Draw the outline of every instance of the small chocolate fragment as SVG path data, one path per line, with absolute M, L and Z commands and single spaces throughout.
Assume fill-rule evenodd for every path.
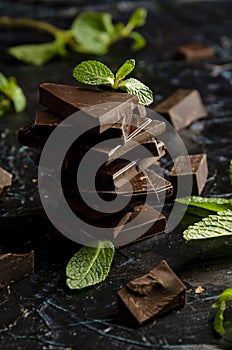
M 11 185 L 12 183 L 12 174 L 11 174 L 2 168 L 0 166 L 0 196 L 2 196 L 7 190 Z
M 136 95 L 106 91 L 85 89 L 75 86 L 48 83 L 44 83 L 39 86 L 40 101 L 39 99 L 40 104 L 47 108 L 51 111 L 65 118 L 80 110 L 84 110 L 85 118 L 81 120 L 85 125 L 81 126 L 91 127 L 93 118 L 98 119 L 99 125 L 99 132 L 102 132 L 121 119 L 126 115 L 131 115 L 135 106 L 132 104 L 138 104 L 138 99 Z M 104 109 L 102 104 L 105 104 Z M 77 122 L 78 124 L 78 117 Z
M 184 306 L 186 302 L 186 287 L 172 270 L 164 259 L 159 265 L 146 274 L 127 283 L 126 286 L 119 290 L 117 294 L 118 298 L 118 306 L 119 314 L 126 319 L 136 325 L 140 325 L 170 310 Z
M 23 254 L 14 254 L 10 253 L 4 254 L 0 254 L 0 288 L 4 286 L 8 285 L 13 282 L 17 281 L 30 274 L 34 271 L 34 253 L 32 250 L 31 252 Z
M 177 185 L 177 177 L 180 177 L 182 184 L 185 180 L 185 179 L 191 176 L 193 181 L 192 190 L 192 194 L 196 195 L 200 195 L 205 185 L 207 179 L 208 173 L 207 159 L 206 154 L 193 154 L 195 155 L 183 156 L 179 156 L 175 159 L 174 164 L 170 172 L 171 181 L 175 189 Z M 189 160 L 190 162 L 190 168 L 189 165 Z
M 177 91 L 156 106 L 153 110 L 158 113 L 159 113 L 168 119 L 172 124 L 176 130 L 180 130 L 190 125 L 194 121 L 207 116 L 207 112 L 202 102 L 200 94 L 197 90 L 187 89 L 178 89 Z
M 208 47 L 202 44 L 198 43 L 192 43 L 178 47 L 177 54 L 177 58 L 194 59 L 198 59 L 212 57 L 215 55 L 215 51 L 212 47 Z

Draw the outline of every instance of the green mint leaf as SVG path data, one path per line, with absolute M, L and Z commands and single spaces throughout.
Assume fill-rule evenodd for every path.
M 112 243 L 108 241 L 99 241 L 96 247 L 89 247 L 83 246 L 70 260 L 67 265 L 66 271 L 67 279 L 66 283 L 70 289 L 80 289 L 97 284 L 105 280 L 108 275 L 114 255 L 114 247 Z
M 135 60 L 133 59 L 128 59 L 130 60 L 126 60 L 123 65 L 119 68 L 115 75 L 116 79 L 116 81 L 119 81 L 123 79 L 129 74 L 132 72 L 135 66 Z
M 222 335 L 225 333 L 224 324 L 223 326 L 224 316 L 224 312 L 226 309 L 226 303 L 232 301 L 232 289 L 230 288 L 228 288 L 225 290 L 219 295 L 218 300 L 218 301 L 211 306 L 218 309 L 215 315 L 214 322 L 214 327 L 215 331 L 221 335 Z
M 176 199 L 176 202 L 187 204 L 190 206 L 198 207 L 209 210 L 210 211 L 219 212 L 224 211 L 228 209 L 232 209 L 232 200 L 228 199 L 220 198 L 209 198 L 197 196 L 191 196 L 184 198 Z M 192 207 L 190 210 L 193 212 Z
M 6 112 L 7 111 L 9 110 L 11 105 L 10 100 L 4 97 L 5 96 L 0 96 L 0 116 L 4 115 Z
M 54 58 L 55 56 L 60 55 L 64 55 L 65 53 L 65 47 L 63 42 L 62 45 L 60 40 L 54 40 L 53 42 L 38 44 L 22 45 L 9 48 L 8 50 L 10 54 L 19 60 L 23 61 L 25 63 L 36 65 L 42 65 L 47 62 Z
M 107 66 L 100 62 L 95 60 L 89 60 L 87 61 L 83 61 L 83 62 L 79 64 L 74 68 L 73 75 L 75 79 L 82 83 L 93 85 L 112 85 L 113 87 L 114 81 L 114 75 L 110 69 Z
M 112 243 L 108 241 L 98 241 L 96 247 L 82 247 L 70 260 L 67 265 L 66 271 L 67 279 L 67 284 L 69 288 L 74 289 L 80 289 L 91 286 L 95 284 L 99 283 L 105 280 L 109 273 L 111 265 L 114 255 L 114 247 Z
M 128 36 L 129 38 L 133 39 L 133 41 L 131 45 L 131 49 L 135 51 L 137 51 L 145 47 L 146 43 L 146 39 L 140 34 L 138 32 L 132 31 Z
M 139 103 L 143 105 L 148 105 L 152 103 L 153 101 L 153 94 L 151 90 L 148 87 L 138 80 L 134 78 L 130 78 L 123 81 L 118 85 L 119 90 L 120 88 L 121 90 L 131 94 L 137 95 L 139 100 Z
M 7 89 L 8 84 L 8 80 L 0 71 L 0 91 L 3 92 Z
M 147 10 L 145 8 L 139 7 L 141 8 L 137 8 L 132 14 L 128 22 L 128 25 L 133 28 L 137 27 L 142 26 L 145 24 L 147 15 Z
M 20 113 L 21 112 L 25 109 L 26 105 L 26 98 L 24 94 L 22 89 L 18 85 L 15 78 L 14 77 L 10 77 L 8 81 L 9 81 L 9 83 L 8 88 L 10 93 L 10 97 L 14 106 L 16 113 Z
M 26 105 L 26 98 L 22 90 L 18 85 L 16 80 L 13 76 L 8 79 L 1 73 L 0 74 L 0 91 L 3 95 L 1 96 L 0 103 L 0 115 L 3 115 L 6 111 L 10 109 L 11 103 L 12 102 L 16 112 L 19 113 L 25 109 Z
M 71 28 L 72 33 L 74 37 L 78 44 L 78 51 L 83 53 L 101 55 L 107 53 L 109 46 L 115 35 L 115 29 L 113 24 L 111 15 L 107 13 L 95 12 L 91 12 L 87 11 L 80 14 L 73 22 Z
M 232 160 L 230 160 L 229 174 L 230 182 L 232 186 Z
M 210 215 L 204 218 L 200 221 L 195 223 L 194 225 L 190 225 L 183 233 L 184 239 L 188 241 L 192 240 L 201 239 L 220 237 L 228 235 L 232 235 L 232 210 L 227 210 L 223 212 L 218 212 L 217 215 Z

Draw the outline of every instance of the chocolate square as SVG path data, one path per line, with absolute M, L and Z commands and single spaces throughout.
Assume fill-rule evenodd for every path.
M 208 173 L 207 159 L 206 154 L 194 154 L 187 156 L 178 156 L 175 160 L 174 165 L 170 172 L 171 181 L 175 189 L 177 185 L 177 177 L 179 177 L 183 180 L 188 177 L 192 177 L 193 184 L 192 187 L 192 195 L 200 195 L 205 185 L 207 179 Z M 191 170 L 189 167 L 189 160 L 190 162 Z
M 190 125 L 194 121 L 207 116 L 207 112 L 205 107 L 202 102 L 200 94 L 197 90 L 187 89 L 178 89 L 177 91 L 156 106 L 153 110 L 158 113 L 162 115 L 168 119 L 177 131 L 182 129 Z
M 186 287 L 172 270 L 164 259 L 158 266 L 148 272 L 148 273 L 129 282 L 125 286 L 117 292 L 118 300 L 118 310 L 120 315 L 136 325 L 140 325 L 170 310 L 184 306 L 186 302 Z

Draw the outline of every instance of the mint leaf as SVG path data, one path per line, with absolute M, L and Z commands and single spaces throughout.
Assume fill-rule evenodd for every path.
M 147 12 L 145 8 L 139 7 L 141 8 L 137 8 L 132 14 L 128 22 L 128 25 L 134 28 L 139 26 L 143 26 L 145 24 L 147 15 Z
M 58 55 L 64 55 L 66 51 L 65 46 L 66 45 L 59 40 L 55 40 L 52 42 L 40 44 L 22 45 L 21 45 L 9 48 L 8 50 L 10 54 L 19 60 L 24 61 L 22 62 L 27 63 L 37 65 L 42 65 Z
M 139 100 L 139 103 L 144 105 L 148 105 L 152 103 L 153 101 L 153 96 L 152 92 L 148 87 L 138 80 L 134 78 L 130 78 L 123 81 L 118 85 L 119 90 L 120 89 L 128 93 L 137 95 Z
M 133 31 L 127 36 L 132 39 L 133 39 L 133 41 L 131 45 L 131 49 L 135 51 L 142 49 L 146 45 L 146 41 L 144 37 L 142 35 L 135 31 Z
M 133 59 L 128 59 L 130 60 L 126 60 L 122 66 L 120 67 L 116 73 L 115 78 L 116 76 L 116 81 L 118 82 L 123 79 L 129 74 L 132 72 L 135 66 L 135 60 Z
M 232 200 L 228 199 L 220 198 L 209 198 L 197 196 L 192 196 L 184 198 L 176 199 L 176 202 L 187 204 L 190 206 L 198 207 L 209 210 L 210 211 L 218 212 L 228 210 L 226 209 L 231 209 L 232 211 Z M 191 212 L 193 212 L 192 208 L 191 207 Z
M 25 109 L 26 105 L 26 98 L 22 90 L 18 85 L 15 78 L 14 77 L 10 77 L 8 81 L 9 82 L 8 84 L 9 94 L 15 109 L 16 113 L 20 113 L 21 112 Z
M 209 215 L 208 217 L 204 218 L 200 221 L 195 223 L 194 225 L 190 225 L 183 233 L 184 239 L 188 241 L 190 240 L 203 239 L 219 237 L 228 235 L 232 235 L 232 210 L 227 210 L 223 212 L 218 212 L 217 215 Z
M 22 90 L 18 85 L 16 80 L 13 76 L 8 79 L 1 73 L 0 74 L 0 91 L 2 94 L 0 98 L 0 115 L 3 115 L 6 111 L 10 109 L 11 105 L 11 101 L 12 102 L 16 112 L 19 113 L 25 109 L 26 105 L 26 98 Z
M 230 160 L 230 166 L 229 171 L 229 175 L 231 186 L 232 184 L 232 160 Z
M 5 114 L 7 110 L 9 110 L 11 105 L 10 100 L 5 98 L 5 97 L 0 95 L 0 116 L 1 116 Z
M 73 75 L 75 79 L 82 83 L 93 85 L 113 85 L 114 83 L 114 75 L 110 69 L 107 66 L 100 62 L 95 60 L 87 60 L 89 61 L 84 61 L 78 65 L 74 68 Z
M 230 288 L 228 288 L 221 293 L 218 298 L 218 301 L 211 306 L 218 309 L 215 315 L 214 322 L 214 327 L 215 331 L 221 335 L 222 335 L 225 333 L 224 324 L 223 326 L 224 316 L 224 312 L 226 309 L 226 303 L 232 301 L 232 289 Z
M 69 288 L 74 289 L 80 289 L 97 284 L 105 280 L 110 270 L 111 265 L 114 255 L 114 247 L 112 243 L 108 241 L 99 241 L 96 247 L 89 247 L 83 246 L 70 260 L 67 265 L 66 272 L 67 278 L 66 282 Z
M 4 92 L 8 85 L 8 80 L 0 71 L 0 91 L 3 92 Z
M 86 11 L 80 14 L 73 22 L 71 28 L 72 33 L 74 37 L 78 44 L 78 51 L 83 53 L 101 55 L 107 53 L 109 46 L 115 35 L 115 31 L 111 15 L 107 13 L 93 12 Z

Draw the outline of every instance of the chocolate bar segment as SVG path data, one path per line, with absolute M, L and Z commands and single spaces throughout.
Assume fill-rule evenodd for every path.
M 0 288 L 4 286 L 8 285 L 13 282 L 15 282 L 30 274 L 34 271 L 34 253 L 32 250 L 31 252 L 23 254 L 14 254 L 10 253 L 4 254 L 0 254 Z
M 215 55 L 215 51 L 212 47 L 208 47 L 200 43 L 191 43 L 181 46 L 179 46 L 177 52 L 177 58 L 183 58 L 191 60 L 192 59 L 200 59 L 205 58 L 212 57 Z
M 2 168 L 0 166 L 0 197 L 4 194 L 11 185 L 12 183 L 12 174 L 11 174 Z
M 176 158 L 173 166 L 170 172 L 171 181 L 175 189 L 177 185 L 177 178 L 179 177 L 182 183 L 186 178 L 191 177 L 193 182 L 192 189 L 192 194 L 196 195 L 200 195 L 205 185 L 207 179 L 208 173 L 207 159 L 206 154 L 193 154 L 195 155 L 184 156 L 180 156 Z M 188 166 L 190 161 L 190 167 Z
M 99 124 L 99 132 L 102 132 L 121 119 L 125 115 L 131 115 L 134 108 L 134 104 L 138 104 L 138 99 L 136 95 L 106 91 L 85 89 L 74 86 L 48 83 L 44 83 L 39 86 L 40 104 L 47 108 L 51 111 L 65 118 L 80 110 L 84 110 L 85 118 L 81 118 L 83 125 L 81 126 L 91 127 L 93 118 L 98 120 Z M 105 104 L 103 109 L 102 104 Z M 78 117 L 77 122 L 78 124 Z
M 205 107 L 202 102 L 201 97 L 198 91 L 194 89 L 195 90 L 189 89 L 178 89 L 176 92 L 160 103 L 154 108 L 154 111 L 161 114 L 169 120 L 176 130 L 180 130 L 190 125 L 194 121 L 207 116 L 207 112 Z
M 145 204 L 137 205 L 135 206 L 133 211 L 130 212 L 130 217 L 129 215 L 124 223 L 125 226 L 118 230 L 117 231 L 117 225 L 114 232 L 114 238 L 123 240 L 123 236 L 126 237 L 127 241 L 134 242 L 139 241 L 166 231 L 166 217 L 155 209 L 146 203 Z M 141 232 L 145 232 L 142 234 L 141 236 Z M 116 243 L 117 246 L 117 240 Z
M 141 325 L 157 316 L 176 308 L 183 307 L 186 302 L 186 287 L 172 270 L 164 259 L 159 265 L 146 274 L 127 283 L 126 286 L 117 292 L 118 300 L 118 309 L 120 316 L 126 319 L 135 325 Z

